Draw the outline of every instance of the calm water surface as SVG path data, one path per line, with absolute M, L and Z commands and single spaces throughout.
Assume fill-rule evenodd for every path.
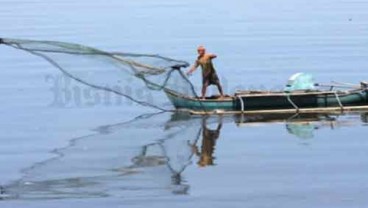
M 368 166 L 367 114 L 329 115 L 313 115 L 303 118 L 291 115 L 275 118 L 229 116 L 204 118 L 166 113 L 154 115 L 152 110 L 126 102 L 116 104 L 98 100 L 92 103 L 85 97 L 76 95 L 72 89 L 85 89 L 82 85 L 68 80 L 58 71 L 40 59 L 7 47 L 0 47 L 0 117 L 0 191 L 0 207 L 189 207 L 364 207 L 368 206 Z M 0 37 L 66 41 L 84 44 L 111 51 L 159 54 L 192 62 L 195 58 L 196 46 L 202 44 L 219 56 L 215 63 L 227 94 L 237 89 L 281 89 L 291 74 L 298 72 L 311 72 L 318 82 L 340 81 L 354 83 L 368 79 L 368 1 L 327 0 L 315 1 L 300 0 L 198 1 L 141 0 L 137 1 L 88 1 L 2 0 L 0 10 Z M 190 79 L 200 85 L 200 72 Z M 96 96 L 104 95 L 96 91 Z

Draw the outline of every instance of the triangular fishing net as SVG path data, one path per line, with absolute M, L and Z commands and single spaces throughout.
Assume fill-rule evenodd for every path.
M 162 92 L 164 90 L 172 90 L 180 94 L 188 96 L 197 97 L 193 86 L 180 69 L 190 65 L 186 62 L 156 55 L 138 54 L 114 52 L 107 52 L 82 45 L 62 42 L 48 41 L 21 40 L 17 39 L 0 39 L 0 43 L 18 49 L 25 51 L 37 56 L 41 57 L 63 72 L 67 76 L 81 83 L 97 89 L 103 90 L 123 96 L 143 106 L 147 106 L 166 111 L 172 111 L 172 107 L 167 106 L 168 101 Z

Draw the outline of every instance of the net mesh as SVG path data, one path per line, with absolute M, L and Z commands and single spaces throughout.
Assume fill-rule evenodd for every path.
M 168 101 L 164 96 L 163 90 L 170 90 L 182 95 L 194 97 L 198 97 L 191 82 L 187 78 L 180 69 L 189 66 L 187 62 L 173 59 L 157 55 L 125 53 L 117 52 L 108 52 L 78 44 L 50 41 L 42 41 L 11 39 L 1 39 L 0 43 L 25 51 L 37 56 L 41 57 L 63 72 L 67 76 L 87 86 L 117 94 L 129 99 L 140 105 L 152 107 L 164 111 L 173 111 L 173 106 L 167 106 Z

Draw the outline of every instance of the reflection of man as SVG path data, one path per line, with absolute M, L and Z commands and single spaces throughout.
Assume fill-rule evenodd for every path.
M 214 159 L 215 159 L 213 155 L 214 153 L 216 142 L 220 135 L 220 131 L 222 127 L 222 121 L 219 122 L 216 130 L 209 129 L 207 126 L 207 118 L 204 118 L 202 122 L 202 142 L 201 151 L 200 153 L 198 149 L 195 145 L 194 150 L 196 154 L 196 155 L 200 157 L 198 164 L 201 168 L 202 167 L 214 165 Z

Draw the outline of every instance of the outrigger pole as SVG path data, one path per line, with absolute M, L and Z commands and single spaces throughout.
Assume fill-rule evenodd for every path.
M 362 106 L 354 106 L 332 107 L 327 107 L 321 108 L 323 107 L 315 108 L 310 108 L 288 109 L 282 109 L 260 110 L 255 110 L 233 111 L 219 111 L 221 110 L 210 112 L 197 111 L 189 110 L 185 110 L 188 112 L 193 115 L 206 115 L 210 114 L 219 115 L 224 114 L 222 115 L 233 114 L 251 115 L 270 114 L 293 114 L 291 113 L 298 114 L 339 114 L 343 113 L 362 112 L 368 112 L 368 105 L 364 105 Z

